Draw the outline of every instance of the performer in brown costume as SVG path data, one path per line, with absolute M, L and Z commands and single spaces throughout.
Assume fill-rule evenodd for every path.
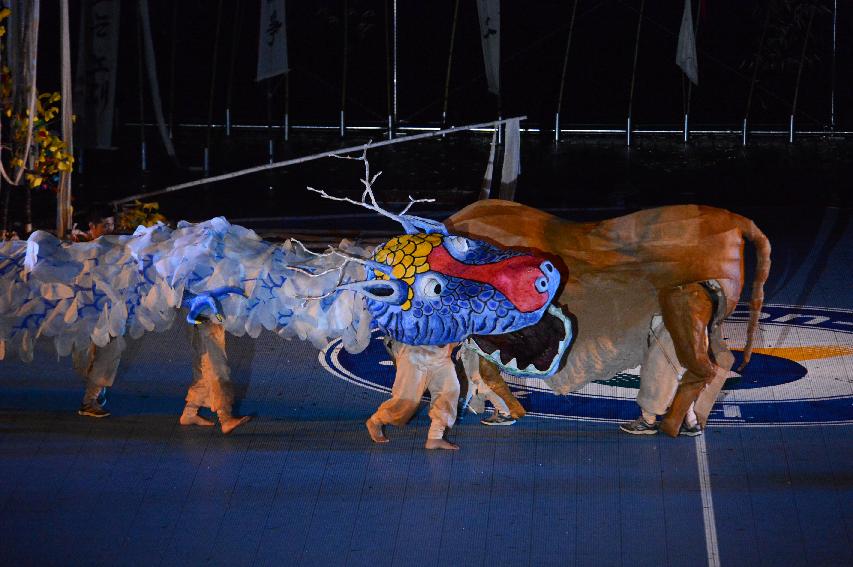
M 563 368 L 547 382 L 558 393 L 574 392 L 595 379 L 607 379 L 617 372 L 642 364 L 653 317 L 661 315 L 666 332 L 671 336 L 678 364 L 686 369 L 660 429 L 676 437 L 692 404 L 703 427 L 734 359 L 721 334 L 721 321 L 735 309 L 744 284 L 743 242 L 748 239 L 755 246 L 757 261 L 750 301 L 750 312 L 743 364 L 749 360 L 770 266 L 770 242 L 751 220 L 721 209 L 692 205 L 674 206 L 645 210 L 618 218 L 588 223 L 573 223 L 517 203 L 498 200 L 483 200 L 468 206 L 444 222 L 452 232 L 511 248 L 528 250 L 549 257 L 560 270 L 565 286 L 557 300 L 578 318 L 577 336 Z M 481 373 L 493 390 L 506 399 L 516 417 L 519 408 L 503 395 L 510 391 L 499 383 L 500 375 L 489 361 L 481 361 Z

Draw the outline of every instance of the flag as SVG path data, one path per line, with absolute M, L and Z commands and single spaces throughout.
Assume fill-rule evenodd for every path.
M 256 80 L 258 81 L 289 72 L 288 61 L 285 10 L 285 0 L 261 0 L 258 51 L 258 63 Z
M 507 122 L 505 128 L 504 153 L 501 176 L 501 187 L 499 193 L 499 199 L 514 201 L 516 185 L 521 170 L 520 165 L 520 119 L 514 119 Z
M 500 95 L 500 0 L 477 0 L 477 5 L 481 36 L 481 41 L 485 65 L 486 75 L 489 91 L 497 95 Z
M 682 70 L 692 83 L 698 85 L 698 62 L 696 52 L 694 29 L 692 14 L 691 0 L 685 0 L 683 15 L 678 40 L 676 59 L 676 63 Z
M 490 152 L 485 173 L 478 199 L 479 200 L 490 199 L 491 188 L 493 180 L 495 156 L 495 149 L 497 145 L 497 130 L 495 130 L 492 139 Z

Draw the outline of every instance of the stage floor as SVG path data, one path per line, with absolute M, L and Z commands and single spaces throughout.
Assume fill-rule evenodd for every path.
M 237 411 L 255 418 L 229 437 L 209 428 L 180 427 L 177 420 L 191 376 L 187 337 L 181 326 L 131 342 L 108 400 L 113 416 L 99 420 L 76 416 L 82 387 L 67 358 L 58 360 L 50 343 L 40 343 L 34 363 L 0 362 L 0 555 L 7 563 L 47 565 L 450 565 L 853 565 L 853 285 L 853 230 L 848 209 L 791 210 L 782 208 L 740 211 L 754 218 L 772 241 L 774 266 L 768 286 L 763 350 L 751 378 L 770 382 L 749 386 L 746 374 L 715 411 L 714 422 L 702 437 L 628 436 L 615 425 L 636 412 L 629 374 L 610 397 L 601 390 L 559 398 L 530 390 L 521 399 L 537 412 L 510 427 L 485 427 L 470 413 L 450 433 L 462 449 L 456 453 L 423 451 L 428 424 L 425 410 L 406 428 L 390 430 L 391 444 L 372 445 L 362 423 L 386 397 L 388 367 L 370 356 L 348 359 L 266 333 L 256 340 L 229 337 L 228 352 L 240 402 Z

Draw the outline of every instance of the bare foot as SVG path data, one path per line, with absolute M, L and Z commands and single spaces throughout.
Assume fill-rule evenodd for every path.
M 459 446 L 444 439 L 427 439 L 425 444 L 425 448 L 429 450 L 439 449 L 448 450 L 459 450 Z
M 181 414 L 179 421 L 180 425 L 187 426 L 191 425 L 204 426 L 212 426 L 215 424 L 211 421 L 197 414 Z
M 371 438 L 373 442 L 378 443 L 388 443 L 389 439 L 384 435 L 383 426 L 370 418 L 365 423 L 366 427 Z
M 224 420 L 220 420 L 220 424 L 221 428 L 223 434 L 227 435 L 228 434 L 238 427 L 243 425 L 251 420 L 253 418 L 250 416 L 245 416 L 241 417 L 231 417 Z

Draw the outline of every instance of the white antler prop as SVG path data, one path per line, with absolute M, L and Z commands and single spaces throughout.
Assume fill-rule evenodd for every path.
M 367 147 L 360 157 L 334 155 L 335 158 L 363 161 L 365 166 L 365 177 L 359 181 L 366 187 L 362 193 L 360 202 L 346 197 L 338 197 L 329 194 L 324 190 L 307 187 L 308 190 L 319 194 L 324 198 L 331 200 L 350 203 L 376 212 L 401 224 L 408 235 L 421 232 L 430 233 L 448 234 L 445 226 L 440 222 L 417 216 L 406 214 L 415 203 L 431 203 L 436 201 L 430 198 L 420 199 L 415 199 L 409 196 L 410 201 L 402 211 L 396 214 L 384 209 L 378 204 L 372 189 L 372 185 L 381 175 L 381 171 L 371 177 L 369 162 L 367 158 Z

